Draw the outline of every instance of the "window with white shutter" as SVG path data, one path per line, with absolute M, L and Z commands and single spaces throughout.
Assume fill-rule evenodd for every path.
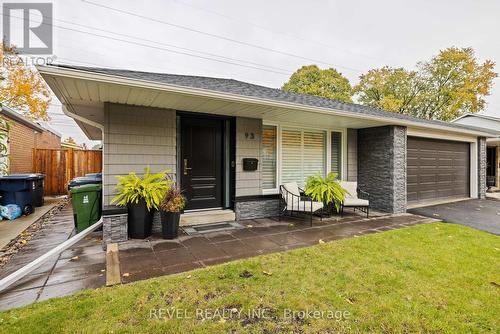
M 293 182 L 297 182 L 300 186 L 304 186 L 307 177 L 318 173 L 325 175 L 326 157 L 326 131 L 317 131 L 286 128 L 282 128 L 282 142 L 281 183 Z
M 262 135 L 262 160 L 261 164 L 262 172 L 262 189 L 277 189 L 277 127 L 270 125 L 264 125 Z
M 262 132 L 262 154 L 261 158 L 262 178 L 262 187 L 265 193 L 273 193 L 278 190 L 279 185 L 290 182 L 296 182 L 300 187 L 304 187 L 308 176 L 317 174 L 326 175 L 327 169 L 338 173 L 339 179 L 342 168 L 342 132 L 325 130 L 313 130 L 290 127 L 278 125 L 270 125 L 264 124 Z
M 341 178 L 342 162 L 342 154 L 341 150 L 342 146 L 342 133 L 340 132 L 331 132 L 331 171 L 337 174 L 339 179 Z

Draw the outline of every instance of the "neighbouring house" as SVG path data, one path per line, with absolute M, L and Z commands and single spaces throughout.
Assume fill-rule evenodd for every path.
M 33 149 L 61 149 L 61 135 L 43 122 L 38 123 L 30 120 L 14 110 L 5 106 L 0 106 L 1 109 L 0 114 L 9 124 L 9 131 L 7 143 L 9 154 L 7 161 L 9 173 L 28 173 L 32 172 L 32 157 Z
M 500 190 L 500 136 L 495 137 L 487 139 L 487 186 L 493 190 Z M 461 124 L 488 129 L 494 131 L 500 131 L 500 118 L 481 114 L 466 114 L 453 121 L 457 124 Z
M 59 65 L 37 67 L 41 74 L 63 105 L 64 112 L 75 120 L 90 139 L 103 141 L 103 200 L 106 206 L 114 196 L 116 176 L 133 172 L 142 173 L 144 166 L 151 166 L 152 171 L 169 168 L 189 199 L 186 212 L 201 210 L 208 216 L 211 212 L 225 212 L 233 216 L 220 215 L 221 220 L 263 217 L 277 215 L 279 185 L 292 180 L 303 186 L 307 176 L 317 173 L 337 172 L 341 179 L 357 181 L 360 188 L 371 194 L 370 203 L 374 209 L 392 213 L 403 213 L 410 207 L 438 201 L 484 197 L 486 189 L 486 138 L 500 135 L 500 131 L 459 124 L 424 120 L 360 105 L 289 92 L 227 79 Z M 258 159 L 258 165 L 245 163 L 247 158 Z

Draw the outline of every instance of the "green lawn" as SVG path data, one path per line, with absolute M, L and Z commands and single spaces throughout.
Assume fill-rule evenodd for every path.
M 269 255 L 212 267 L 178 275 L 144 281 L 133 284 L 86 291 L 70 297 L 51 300 L 0 314 L 0 331 L 7 333 L 107 332 L 164 333 L 316 333 L 362 332 L 403 333 L 423 332 L 428 333 L 472 333 L 497 332 L 500 327 L 500 242 L 497 236 L 461 226 L 435 223 L 333 242 L 283 253 Z M 308 316 L 296 312 L 308 310 Z

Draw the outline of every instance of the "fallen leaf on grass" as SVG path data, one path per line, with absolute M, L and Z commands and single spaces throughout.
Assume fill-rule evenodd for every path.
M 187 275 L 186 278 L 189 279 L 193 276 L 190 275 Z
M 271 272 L 263 271 L 262 273 L 265 275 L 270 276 L 273 274 Z

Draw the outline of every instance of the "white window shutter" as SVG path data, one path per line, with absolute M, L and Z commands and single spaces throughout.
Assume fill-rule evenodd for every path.
M 265 125 L 263 126 L 262 141 L 262 149 L 263 147 L 261 167 L 262 171 L 262 189 L 273 189 L 277 188 L 276 176 L 277 174 L 277 126 Z

